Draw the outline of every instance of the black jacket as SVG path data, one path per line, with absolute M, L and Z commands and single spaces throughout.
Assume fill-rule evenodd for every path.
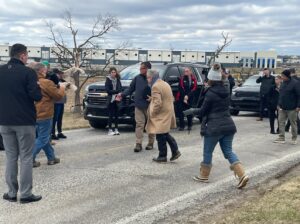
M 202 123 L 201 131 L 201 135 L 207 136 L 230 135 L 236 133 L 237 130 L 233 120 L 232 119 L 229 111 L 230 101 L 230 96 L 227 89 L 221 84 L 219 84 L 209 88 L 205 94 L 205 97 L 202 105 L 200 109 L 196 109 L 194 113 L 201 118 L 203 118 Z
M 300 82 L 297 81 L 293 78 L 288 81 L 284 81 L 281 86 L 280 88 L 279 97 L 279 107 L 284 110 L 295 110 L 296 108 L 300 108 Z
M 8 63 L 0 67 L 0 125 L 15 126 L 35 125 L 36 121 L 36 112 L 35 108 L 34 101 L 40 101 L 42 98 L 41 90 L 38 84 L 37 74 L 31 69 L 27 67 L 19 60 L 15 59 L 11 59 Z
M 107 100 L 107 105 L 109 105 L 110 104 L 112 99 L 112 95 L 114 95 L 120 93 L 122 91 L 122 87 L 120 79 L 117 79 L 117 81 L 116 90 L 113 90 L 113 86 L 112 81 L 109 77 L 106 78 L 105 87 L 106 91 L 108 95 Z
M 260 91 L 260 95 L 263 97 L 268 96 L 269 93 L 275 85 L 275 79 L 274 77 L 270 75 L 269 77 L 265 76 L 259 77 L 256 81 L 256 83 L 261 83 Z
M 135 92 L 134 96 L 134 100 L 135 106 L 136 107 L 140 109 L 147 109 L 149 104 L 149 103 L 145 97 L 145 91 L 147 91 L 148 83 L 145 75 L 140 74 L 134 78 L 131 83 L 129 88 L 125 90 L 122 94 L 123 96 L 127 96 L 133 94 L 133 92 Z
M 268 109 L 272 110 L 276 110 L 278 105 L 279 97 L 279 89 L 278 91 L 277 87 L 273 87 L 269 93 L 268 100 Z

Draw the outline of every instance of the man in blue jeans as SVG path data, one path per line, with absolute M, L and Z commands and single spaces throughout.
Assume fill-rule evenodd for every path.
M 65 85 L 61 85 L 59 86 L 55 85 L 51 80 L 46 79 L 47 68 L 41 63 L 32 63 L 30 66 L 35 70 L 38 75 L 39 82 L 42 92 L 43 97 L 40 102 L 36 103 L 37 119 L 36 125 L 37 137 L 33 151 L 33 167 L 39 167 L 41 163 L 36 161 L 36 157 L 42 148 L 47 156 L 48 161 L 48 165 L 54 165 L 60 162 L 59 158 L 56 158 L 53 147 L 51 145 L 50 140 L 50 136 L 52 128 L 52 122 L 54 111 L 54 101 L 59 100 L 64 96 L 65 92 Z

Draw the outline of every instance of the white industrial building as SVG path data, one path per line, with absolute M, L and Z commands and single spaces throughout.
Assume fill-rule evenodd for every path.
M 214 54 L 214 52 L 204 51 L 196 51 L 186 50 L 182 51 L 172 50 L 163 50 L 151 49 L 147 50 L 139 49 L 128 49 L 120 51 L 113 49 L 101 49 L 95 50 L 87 50 L 81 55 L 85 63 L 93 65 L 105 65 L 109 59 L 112 64 L 121 65 L 128 65 L 137 63 L 143 61 L 159 62 L 163 63 L 180 62 L 203 63 L 205 65 Z M 244 67 L 267 68 L 276 68 L 277 64 L 277 53 L 274 51 L 237 52 L 221 52 L 214 60 L 223 64 L 228 67 Z M 30 60 L 38 61 L 47 60 L 51 63 L 58 63 L 58 57 L 54 54 L 55 48 L 42 46 L 43 47 L 33 46 L 28 46 L 28 51 Z M 10 45 L 0 45 L 0 62 L 3 63 L 9 61 L 9 55 Z

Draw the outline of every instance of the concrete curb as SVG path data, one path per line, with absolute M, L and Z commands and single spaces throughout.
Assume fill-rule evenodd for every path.
M 130 217 L 126 217 L 116 222 L 116 224 L 142 223 L 146 224 L 155 223 L 159 220 L 161 220 L 171 215 L 179 212 L 196 205 L 202 204 L 202 206 L 209 203 L 211 205 L 212 201 L 216 198 L 221 198 L 225 196 L 234 196 L 238 192 L 242 192 L 242 191 L 235 189 L 236 179 L 232 176 L 216 182 L 208 184 L 200 189 L 192 192 L 187 193 L 183 195 L 163 203 L 150 208 L 144 211 L 138 213 Z M 299 152 L 291 154 L 279 159 L 271 161 L 263 165 L 259 166 L 247 171 L 250 178 L 250 182 L 248 186 L 250 189 L 257 186 L 270 179 L 278 177 L 284 174 L 292 168 L 300 164 L 300 150 Z

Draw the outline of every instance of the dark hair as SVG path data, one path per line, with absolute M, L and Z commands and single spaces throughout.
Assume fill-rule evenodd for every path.
M 110 75 L 112 71 L 115 71 L 116 73 L 116 78 L 119 79 L 120 79 L 120 76 L 116 68 L 114 67 L 110 67 L 109 72 Z
M 223 85 L 223 81 L 218 81 L 208 80 L 208 85 L 212 87 L 213 86 L 219 85 Z
M 52 81 L 55 85 L 58 85 L 60 80 L 59 79 L 57 75 L 55 74 L 57 73 L 52 72 L 48 72 L 46 75 L 46 79 L 48 79 Z
M 290 78 L 291 74 L 291 71 L 289 69 L 285 69 L 287 70 L 284 70 L 281 74 L 289 78 Z
M 152 67 L 151 63 L 148 61 L 144 62 L 143 62 L 140 64 L 144 66 L 148 69 L 151 69 Z
M 10 57 L 13 58 L 19 58 L 20 56 L 20 54 L 28 52 L 27 51 L 27 47 L 25 45 L 21 44 L 15 44 L 11 47 L 10 52 Z

